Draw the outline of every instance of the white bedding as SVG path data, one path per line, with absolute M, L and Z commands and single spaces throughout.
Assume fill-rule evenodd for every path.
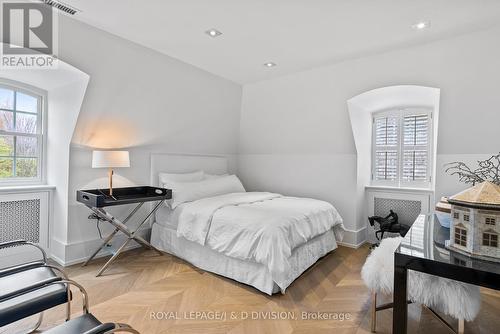
M 267 267 L 274 281 L 283 291 L 290 284 L 288 272 L 292 269 L 289 260 L 294 249 L 306 243 L 315 237 L 333 229 L 337 240 L 341 240 L 344 230 L 341 217 L 333 206 L 326 202 L 312 199 L 287 197 L 277 194 L 262 192 L 250 192 L 248 193 L 234 193 L 206 198 L 183 204 L 183 208 L 178 217 L 177 236 L 197 243 L 230 257 L 262 264 Z
M 178 224 L 178 218 L 180 214 L 182 211 L 184 204 L 181 204 L 173 210 L 167 205 L 162 206 L 156 211 L 155 216 L 155 222 L 160 225 L 165 226 L 171 227 L 176 229 Z

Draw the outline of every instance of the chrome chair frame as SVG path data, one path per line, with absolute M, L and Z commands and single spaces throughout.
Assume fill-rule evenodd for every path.
M 71 290 L 70 286 L 74 286 L 78 288 L 82 295 L 82 312 L 85 314 L 89 314 L 89 303 L 88 294 L 83 286 L 73 280 L 69 279 L 67 273 L 62 269 L 56 266 L 47 263 L 47 256 L 45 250 L 41 247 L 31 242 L 23 240 L 17 240 L 13 241 L 7 242 L 0 244 L 0 250 L 6 248 L 26 245 L 37 248 L 41 252 L 43 260 L 41 261 L 34 261 L 5 268 L 0 271 L 0 276 L 9 274 L 16 270 L 21 270 L 25 268 L 31 267 L 35 268 L 40 267 L 45 267 L 55 270 L 61 274 L 62 278 L 55 278 L 46 280 L 32 286 L 27 290 L 15 295 L 9 298 L 16 297 L 33 291 L 35 289 L 57 284 L 63 284 L 67 285 L 68 299 L 66 310 L 66 321 L 71 320 Z M 113 323 L 115 328 L 105 332 L 108 334 L 122 332 L 137 334 L 141 334 L 136 330 L 127 324 L 119 323 Z M 39 328 L 43 320 L 43 312 L 40 312 L 38 319 L 34 326 L 26 332 L 31 333 Z M 93 330 L 81 334 L 89 334 L 93 333 Z
M 30 246 L 35 248 L 41 253 L 42 257 L 42 261 L 34 261 L 25 263 L 18 265 L 8 267 L 1 270 L 0 276 L 6 275 L 13 272 L 15 270 L 21 270 L 28 267 L 47 267 L 57 271 L 62 275 L 65 280 L 68 280 L 68 275 L 61 268 L 51 265 L 47 263 L 47 255 L 44 249 L 38 245 L 34 243 L 24 240 L 14 240 L 12 241 L 0 243 L 0 250 L 7 248 L 21 246 Z M 70 320 L 71 316 L 71 292 L 68 285 L 67 292 L 68 290 L 68 301 L 66 304 L 66 317 L 65 321 Z M 42 323 L 43 319 L 43 313 L 45 312 L 40 312 L 36 323 L 31 328 L 27 330 L 27 333 L 31 333 L 38 329 Z

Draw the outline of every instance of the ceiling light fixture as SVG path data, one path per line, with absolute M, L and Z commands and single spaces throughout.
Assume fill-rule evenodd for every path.
M 429 27 L 430 26 L 430 22 L 426 21 L 421 21 L 412 25 L 412 28 L 416 30 L 423 30 Z
M 263 64 L 265 67 L 269 67 L 269 68 L 277 66 L 277 64 L 272 62 L 267 62 Z
M 209 36 L 214 38 L 219 36 L 223 33 L 217 30 L 212 28 L 213 29 L 210 29 L 204 32 Z

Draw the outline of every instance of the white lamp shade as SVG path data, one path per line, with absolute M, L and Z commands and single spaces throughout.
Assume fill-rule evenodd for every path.
M 93 151 L 92 160 L 92 168 L 111 168 L 130 167 L 129 151 Z

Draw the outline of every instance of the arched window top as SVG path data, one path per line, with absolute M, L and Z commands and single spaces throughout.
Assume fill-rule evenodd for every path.
M 358 175 L 358 183 L 367 186 L 386 186 L 404 188 L 424 188 L 433 190 L 435 182 L 433 175 L 436 169 L 435 158 L 437 152 L 436 148 L 440 92 L 438 88 L 406 85 L 379 88 L 361 94 L 352 98 L 347 101 L 352 128 L 357 151 Z

